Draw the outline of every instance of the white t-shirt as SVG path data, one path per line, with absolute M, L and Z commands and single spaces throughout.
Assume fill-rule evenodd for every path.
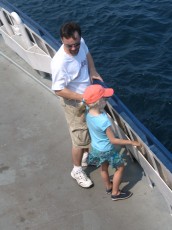
M 88 64 L 86 55 L 89 52 L 87 47 L 82 37 L 81 39 L 81 43 L 80 48 L 78 54 L 74 56 L 67 54 L 64 50 L 64 45 L 62 45 L 53 58 L 51 62 L 52 78 L 52 90 L 63 90 L 61 89 L 67 88 L 74 92 L 76 92 L 81 94 L 85 91 L 86 87 L 90 85 L 90 79 L 88 69 Z

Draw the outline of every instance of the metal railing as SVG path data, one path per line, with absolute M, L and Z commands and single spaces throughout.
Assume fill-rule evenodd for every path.
M 45 30 L 32 20 L 8 2 L 3 0 L 4 1 L 0 1 L 0 31 L 3 37 L 6 44 L 10 47 L 30 65 L 34 69 L 40 72 L 45 73 L 51 74 L 50 63 L 53 56 L 60 46 L 60 43 L 55 39 Z

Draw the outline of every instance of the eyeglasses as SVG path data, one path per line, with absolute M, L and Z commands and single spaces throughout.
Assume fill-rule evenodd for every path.
M 63 44 L 69 49 L 73 48 L 71 47 L 75 47 L 75 48 L 79 46 L 80 46 L 80 42 L 74 44 L 68 45 L 70 44 Z

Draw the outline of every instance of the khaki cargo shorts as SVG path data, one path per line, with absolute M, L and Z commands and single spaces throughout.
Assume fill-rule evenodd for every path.
M 71 136 L 73 146 L 78 147 L 84 148 L 88 148 L 91 141 L 88 129 L 86 123 L 84 114 L 80 117 L 77 116 L 78 109 L 81 105 L 81 102 L 79 102 L 76 100 L 71 100 L 65 99 L 60 97 L 60 101 L 65 113 L 66 120 L 69 127 L 69 131 Z

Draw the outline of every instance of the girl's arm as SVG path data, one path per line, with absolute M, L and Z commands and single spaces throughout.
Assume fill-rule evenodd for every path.
M 112 130 L 110 126 L 106 129 L 106 134 L 112 144 L 121 145 L 128 145 L 128 144 L 136 146 L 140 146 L 140 143 L 138 141 L 134 141 L 121 139 L 115 138 Z

